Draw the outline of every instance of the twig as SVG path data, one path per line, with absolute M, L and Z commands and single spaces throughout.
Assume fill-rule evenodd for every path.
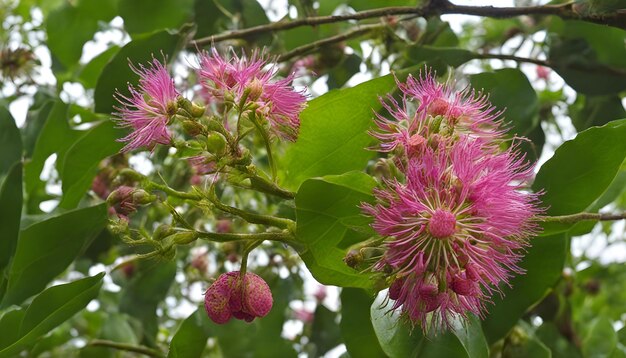
M 569 224 L 576 223 L 582 221 L 613 221 L 626 219 L 626 212 L 622 213 L 596 213 L 583 212 L 575 214 L 558 216 L 544 216 L 538 217 L 539 221 L 548 222 L 564 223 Z
M 227 242 L 245 240 L 243 241 L 256 240 L 262 240 L 278 241 L 288 243 L 294 240 L 293 234 L 284 231 L 280 232 L 247 233 L 219 233 L 196 231 L 199 238 L 217 242 Z
M 583 15 L 574 11 L 574 3 L 521 7 L 466 6 L 455 5 L 446 0 L 432 0 L 423 6 L 417 7 L 402 6 L 381 8 L 357 12 L 351 14 L 324 16 L 310 17 L 287 21 L 283 21 L 227 32 L 198 39 L 190 42 L 188 47 L 193 48 L 232 39 L 239 39 L 265 33 L 283 31 L 304 26 L 314 26 L 351 20 L 363 20 L 373 18 L 400 15 L 414 15 L 424 17 L 440 14 L 460 14 L 496 18 L 507 18 L 525 15 L 549 15 L 556 16 L 566 19 L 571 19 L 607 25 L 626 29 L 626 13 L 617 11 L 611 13 L 595 15 Z
M 143 354 L 152 357 L 165 357 L 162 353 L 154 349 L 142 346 L 137 346 L 129 344 L 117 342 L 106 340 L 95 339 L 90 342 L 89 345 L 94 346 L 101 346 L 131 352 Z
M 378 29 L 384 28 L 387 25 L 365 25 L 344 33 L 321 40 L 313 42 L 309 44 L 294 48 L 294 49 L 281 55 L 277 58 L 277 62 L 287 61 L 295 57 L 303 55 L 316 50 L 326 45 L 344 41 L 348 39 L 354 38 Z

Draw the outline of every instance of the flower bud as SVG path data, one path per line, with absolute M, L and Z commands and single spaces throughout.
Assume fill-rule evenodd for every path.
M 250 322 L 257 317 L 262 317 L 268 314 L 273 304 L 273 300 L 270 288 L 262 278 L 253 273 L 246 273 L 243 279 L 239 271 L 235 271 L 220 275 L 216 281 L 208 288 L 205 294 L 205 309 L 210 319 L 219 324 L 223 324 L 227 322 L 233 317 Z
M 181 121 L 183 129 L 184 129 L 185 133 L 192 137 L 194 137 L 201 134 L 208 132 L 207 131 L 206 127 L 200 123 L 193 120 L 190 120 L 186 119 Z
M 251 101 L 256 101 L 261 95 L 263 91 L 263 84 L 259 79 L 255 78 L 248 84 L 247 89 L 249 89 L 248 99 Z
M 212 132 L 207 135 L 207 151 L 211 153 L 216 155 L 220 155 L 224 154 L 226 147 L 226 141 L 224 137 L 220 134 L 216 132 Z

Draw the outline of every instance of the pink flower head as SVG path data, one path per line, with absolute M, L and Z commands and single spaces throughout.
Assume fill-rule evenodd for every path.
M 293 141 L 297 138 L 300 124 L 299 115 L 306 103 L 306 97 L 302 92 L 294 90 L 291 84 L 293 80 L 293 74 L 283 79 L 275 79 L 278 69 L 275 64 L 268 64 L 266 59 L 259 52 L 254 52 L 250 58 L 244 56 L 240 57 L 233 53 L 231 58 L 227 60 L 220 55 L 214 47 L 210 52 L 205 52 L 200 55 L 200 63 L 199 76 L 205 90 L 212 96 L 220 100 L 231 98 L 235 104 L 240 104 L 245 99 L 244 109 L 249 110 L 254 110 L 257 116 L 268 121 L 273 133 L 282 138 Z
M 403 100 L 399 104 L 391 95 L 380 99 L 383 105 L 393 119 L 389 119 L 382 115 L 376 114 L 375 122 L 378 127 L 370 134 L 380 141 L 378 151 L 387 152 L 402 149 L 409 157 L 421 150 L 421 146 L 426 143 L 435 135 L 453 139 L 460 135 L 464 135 L 477 139 L 486 146 L 496 147 L 499 141 L 504 134 L 499 117 L 503 114 L 489 103 L 487 96 L 468 87 L 460 91 L 454 90 L 454 82 L 438 83 L 433 73 L 427 71 L 416 78 L 410 75 L 404 84 L 395 79 L 403 95 Z
M 271 291 L 266 282 L 260 277 L 253 273 L 246 273 L 243 279 L 239 271 L 235 271 L 222 274 L 218 278 L 207 290 L 205 294 L 205 309 L 210 319 L 219 324 L 223 324 L 229 321 L 232 317 L 250 322 L 257 317 L 263 317 L 268 314 L 271 309 L 273 302 Z
M 447 328 L 455 318 L 465 318 L 469 312 L 483 317 L 486 303 L 502 282 L 507 283 L 513 273 L 522 273 L 517 264 L 528 241 L 538 230 L 531 218 L 542 211 L 537 207 L 537 195 L 523 191 L 523 186 L 532 177 L 532 167 L 524 163 L 523 157 L 517 156 L 513 150 L 486 155 L 480 141 L 462 136 L 458 141 L 451 143 L 440 142 L 437 147 L 424 147 L 420 157 L 410 160 L 406 169 L 406 183 L 388 181 L 384 187 L 373 192 L 378 202 L 374 205 L 363 204 L 364 211 L 373 217 L 372 227 L 382 236 L 386 237 L 383 257 L 374 264 L 373 269 L 385 273 L 391 283 L 389 298 L 395 301 L 392 308 L 397 309 L 414 324 L 421 323 L 423 330 Z
M 176 114 L 177 108 L 176 100 L 179 94 L 175 87 L 174 82 L 164 66 L 158 60 L 153 59 L 152 66 L 148 67 L 130 65 L 133 71 L 140 76 L 138 89 L 129 84 L 130 97 L 116 91 L 116 98 L 123 107 L 114 107 L 117 111 L 114 115 L 118 123 L 123 127 L 131 128 L 133 132 L 119 140 L 128 144 L 121 150 L 125 152 L 142 147 L 153 148 L 157 144 L 169 144 L 172 139 L 167 129 L 167 125 L 171 117 Z
M 542 66 L 537 66 L 536 69 L 536 74 L 539 79 L 548 80 L 551 72 L 549 68 Z

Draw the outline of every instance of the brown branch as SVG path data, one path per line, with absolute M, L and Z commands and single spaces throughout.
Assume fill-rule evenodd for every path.
M 277 57 L 277 62 L 287 61 L 293 58 L 309 53 L 327 45 L 340 42 L 363 35 L 372 31 L 383 28 L 387 25 L 365 25 L 335 36 L 329 37 L 328 38 L 313 42 L 309 44 L 298 47 Z
M 244 38 L 265 33 L 283 31 L 304 26 L 314 26 L 351 20 L 362 20 L 380 17 L 402 15 L 412 15 L 424 17 L 433 15 L 452 14 L 458 14 L 497 18 L 507 18 L 525 15 L 547 15 L 556 16 L 566 19 L 578 20 L 612 26 L 626 29 L 626 12 L 615 12 L 607 14 L 582 15 L 576 12 L 572 3 L 556 5 L 549 5 L 522 7 L 465 6 L 455 5 L 446 0 L 431 0 L 423 6 L 417 7 L 400 6 L 396 7 L 388 7 L 357 12 L 351 14 L 310 17 L 286 21 L 281 21 L 269 24 L 231 31 L 198 39 L 189 43 L 189 47 L 194 48 L 231 39 Z
M 160 358 L 164 356 L 160 351 L 146 347 L 142 346 L 137 346 L 130 344 L 105 340 L 96 339 L 89 342 L 89 345 L 94 346 L 100 346 L 105 347 L 136 353 L 138 353 L 152 357 L 158 357 Z

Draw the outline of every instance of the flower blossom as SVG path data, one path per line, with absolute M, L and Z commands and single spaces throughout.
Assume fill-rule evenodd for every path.
M 239 104 L 243 101 L 253 109 L 258 118 L 267 120 L 273 133 L 281 138 L 292 141 L 296 140 L 300 125 L 299 114 L 304 108 L 306 101 L 305 95 L 300 91 L 296 91 L 291 84 L 294 77 L 293 73 L 284 79 L 275 79 L 278 69 L 275 64 L 268 64 L 266 59 L 256 51 L 250 57 L 233 55 L 230 59 L 224 59 L 214 47 L 210 52 L 205 52 L 200 55 L 200 67 L 198 72 L 203 88 L 212 97 L 222 101 L 230 98 L 235 104 Z
M 397 149 L 405 151 L 410 157 L 425 139 L 430 141 L 437 140 L 440 135 L 452 137 L 462 135 L 474 138 L 486 146 L 497 147 L 503 137 L 505 132 L 502 128 L 500 117 L 502 113 L 489 103 L 487 96 L 468 87 L 460 91 L 455 91 L 453 82 L 439 83 L 431 72 L 427 72 L 416 78 L 410 75 L 405 84 L 396 80 L 404 98 L 399 104 L 391 95 L 381 99 L 383 106 L 393 118 L 389 119 L 377 112 L 375 120 L 377 128 L 369 133 L 381 142 L 376 149 L 382 152 L 391 152 Z
M 519 190 L 532 176 L 532 167 L 524 164 L 523 159 L 510 150 L 497 155 L 485 155 L 478 142 L 462 138 L 447 151 L 443 142 L 436 148 L 424 147 L 420 159 L 410 160 L 406 173 L 406 183 L 389 180 L 384 188 L 375 190 L 376 205 L 363 205 L 364 210 L 374 218 L 372 226 L 380 235 L 387 238 L 384 245 L 385 255 L 374 265 L 373 270 L 387 273 L 391 283 L 389 297 L 394 301 L 392 309 L 398 309 L 413 323 L 420 323 L 424 330 L 449 327 L 455 318 L 466 318 L 468 311 L 482 317 L 485 311 L 485 304 L 493 292 L 498 292 L 500 283 L 507 283 L 513 273 L 522 273 L 517 264 L 521 257 L 520 249 L 528 245 L 528 239 L 538 231 L 531 218 L 540 211 L 536 205 L 537 195 Z
M 270 288 L 262 278 L 255 274 L 249 272 L 245 274 L 243 278 L 239 271 L 235 271 L 221 274 L 216 281 L 208 288 L 205 294 L 205 309 L 210 319 L 219 324 L 223 324 L 229 321 L 232 317 L 250 322 L 257 317 L 263 317 L 268 314 L 271 309 L 273 304 L 273 300 Z
M 371 134 L 380 141 L 379 151 L 389 153 L 401 174 L 398 178 L 386 179 L 381 187 L 374 190 L 375 204 L 362 204 L 363 211 L 373 218 L 372 228 L 385 239 L 382 245 L 383 253 L 372 266 L 372 270 L 385 277 L 390 284 L 388 298 L 393 301 L 392 308 L 413 324 L 419 324 L 424 331 L 447 329 L 457 320 L 464 320 L 471 313 L 483 318 L 494 291 L 500 293 L 502 284 L 507 284 L 512 276 L 524 272 L 518 265 L 529 239 L 540 231 L 534 220 L 535 216 L 543 212 L 538 203 L 538 194 L 524 190 L 533 176 L 533 165 L 527 164 L 515 145 L 502 150 L 505 133 L 500 120 L 501 113 L 487 101 L 487 97 L 468 88 L 456 92 L 450 83 L 441 84 L 428 72 L 417 79 L 410 75 L 406 83 L 397 83 L 403 95 L 402 105 L 389 96 L 382 104 L 393 120 L 378 114 L 375 119 L 377 127 Z
M 171 136 L 167 129 L 167 125 L 171 117 L 176 114 L 177 108 L 176 100 L 179 95 L 167 70 L 158 60 L 153 59 L 151 66 L 146 67 L 141 64 L 137 67 L 131 64 L 132 70 L 140 76 L 138 89 L 129 84 L 129 97 L 116 91 L 116 98 L 120 103 L 122 107 L 114 107 L 117 111 L 114 115 L 117 122 L 123 127 L 131 128 L 133 132 L 118 141 L 127 142 L 122 151 L 125 152 L 142 147 L 153 149 L 156 144 L 170 144 Z

